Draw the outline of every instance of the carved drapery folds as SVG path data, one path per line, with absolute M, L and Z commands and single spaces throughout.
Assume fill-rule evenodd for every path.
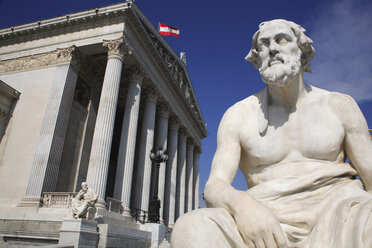
M 47 53 L 35 55 L 3 61 L 0 62 L 0 73 L 4 73 L 25 70 L 34 69 L 47 66 L 50 66 L 63 63 L 67 63 L 69 62 L 77 66 L 78 62 L 81 57 L 78 52 L 76 46 L 72 46 L 67 48 L 60 48 L 55 51 Z
M 104 40 L 102 45 L 108 49 L 108 57 L 117 57 L 123 61 L 127 55 L 131 55 L 132 53 L 131 49 L 125 44 L 124 39 L 125 38 L 121 37 L 115 40 Z

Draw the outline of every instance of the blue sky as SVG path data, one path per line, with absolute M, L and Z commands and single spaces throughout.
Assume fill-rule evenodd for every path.
M 305 76 L 306 82 L 315 86 L 352 95 L 359 105 L 366 118 L 370 128 L 372 128 L 372 36 L 370 25 L 372 21 L 372 2 L 367 0 L 315 1 L 293 1 L 289 0 L 253 1 L 240 0 L 236 1 L 183 1 L 165 0 L 151 1 L 139 0 L 135 2 L 156 28 L 159 21 L 166 24 L 180 28 L 180 38 L 165 37 L 166 41 L 172 46 L 176 53 L 185 51 L 187 56 L 187 67 L 210 135 L 202 141 L 203 152 L 200 159 L 200 192 L 202 192 L 210 170 L 210 166 L 216 146 L 216 134 L 219 122 L 225 110 L 236 102 L 258 91 L 264 87 L 258 72 L 244 58 L 249 51 L 252 37 L 260 22 L 278 18 L 290 20 L 302 25 L 307 31 L 308 36 L 313 40 L 316 53 L 312 63 L 313 74 Z M 47 18 L 120 2 L 107 0 L 54 1 L 38 0 L 31 1 L 17 0 L 0 0 L 0 28 L 8 27 Z M 245 189 L 246 185 L 240 173 L 232 185 L 240 189 Z

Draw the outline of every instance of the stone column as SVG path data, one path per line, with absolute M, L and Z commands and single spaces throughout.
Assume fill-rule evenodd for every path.
M 185 130 L 181 129 L 179 133 L 178 153 L 177 166 L 177 181 L 176 214 L 176 219 L 185 213 L 185 188 L 186 174 L 185 176 L 186 168 L 186 151 L 187 135 Z
M 63 49 L 58 49 L 55 58 L 60 64 L 56 66 L 55 76 L 51 88 L 46 108 L 38 142 L 36 149 L 26 192 L 26 197 L 23 198 L 19 206 L 39 206 L 41 194 L 48 191 L 52 193 L 55 189 L 64 143 L 66 133 L 78 74 L 76 67 L 76 46 Z
M 191 211 L 193 206 L 192 203 L 194 190 L 193 189 L 193 162 L 194 144 L 193 142 L 190 138 L 189 141 L 187 145 L 186 166 L 186 184 L 185 182 L 186 189 L 185 212 L 187 212 Z
M 117 102 L 124 56 L 129 52 L 123 43 L 123 38 L 118 38 L 120 39 L 109 41 L 104 41 L 102 45 L 108 48 L 108 58 L 101 94 L 95 129 L 93 138 L 87 178 L 88 186 L 92 188 L 98 197 L 97 207 L 101 208 L 105 208 L 104 201 L 105 197 L 106 183 L 110 157 L 111 145 L 112 140 Z
M 114 198 L 121 201 L 124 209 L 123 215 L 127 216 L 131 216 L 130 206 L 130 202 L 132 183 L 133 172 L 135 151 L 137 130 L 140 102 L 141 88 L 142 82 L 145 77 L 145 72 L 141 66 L 134 66 L 129 69 L 129 82 L 122 127 L 118 157 L 114 193 Z
M 135 185 L 135 199 L 136 207 L 144 211 L 148 212 L 149 206 L 150 191 L 151 177 L 151 168 L 152 162 L 150 158 L 151 149 L 153 149 L 154 133 L 156 106 L 157 95 L 155 89 L 149 88 L 146 93 L 146 96 L 144 109 L 144 113 L 140 136 L 140 146 L 139 146 L 137 170 Z
M 165 193 L 164 198 L 164 204 L 163 215 L 165 223 L 170 227 L 173 227 L 175 220 L 175 212 L 176 194 L 177 172 L 178 143 L 178 134 L 179 126 L 177 121 L 174 117 L 170 119 L 168 145 L 168 159 L 166 167 Z
M 168 126 L 169 114 L 169 108 L 167 104 L 163 102 L 159 106 L 158 110 L 157 129 L 155 141 L 154 151 L 156 151 L 160 148 L 167 149 Z M 164 223 L 163 213 L 164 205 L 164 195 L 165 185 L 166 167 L 165 163 L 160 164 L 158 181 L 158 185 L 155 185 L 155 176 L 156 178 L 155 172 L 157 171 L 155 168 L 155 163 L 153 163 L 152 172 L 151 185 L 150 200 L 154 196 L 155 188 L 156 186 L 158 190 L 158 198 L 160 201 L 160 209 L 159 213 L 160 217 L 160 223 Z
M 199 161 L 201 150 L 201 148 L 197 147 L 196 148 L 194 151 L 193 164 L 194 168 L 193 173 L 193 187 L 194 191 L 193 196 L 193 209 L 198 209 L 199 207 Z

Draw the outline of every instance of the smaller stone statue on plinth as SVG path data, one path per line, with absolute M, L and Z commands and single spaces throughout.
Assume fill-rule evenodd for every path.
M 72 216 L 76 219 L 80 218 L 87 219 L 87 214 L 89 209 L 94 207 L 97 201 L 97 197 L 93 191 L 92 189 L 88 188 L 87 184 L 88 183 L 84 182 L 81 184 L 82 188 L 79 192 L 78 195 L 72 198 L 71 206 L 72 210 Z

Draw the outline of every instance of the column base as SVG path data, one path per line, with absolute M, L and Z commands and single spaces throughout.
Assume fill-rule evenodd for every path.
M 35 208 L 41 207 L 42 203 L 42 198 L 40 197 L 30 197 L 24 196 L 26 197 L 22 197 L 21 202 L 16 206 L 19 207 L 37 207 Z
M 132 217 L 131 210 L 130 208 L 126 207 L 123 206 L 123 210 L 122 215 L 126 217 Z
M 96 208 L 99 209 L 103 209 L 107 210 L 106 202 L 103 200 L 102 199 L 98 199 L 95 205 Z
M 159 246 L 166 237 L 166 233 L 164 225 L 163 225 L 156 223 L 146 223 L 142 225 L 141 224 L 140 229 L 146 231 L 151 232 L 151 247 L 159 247 Z

